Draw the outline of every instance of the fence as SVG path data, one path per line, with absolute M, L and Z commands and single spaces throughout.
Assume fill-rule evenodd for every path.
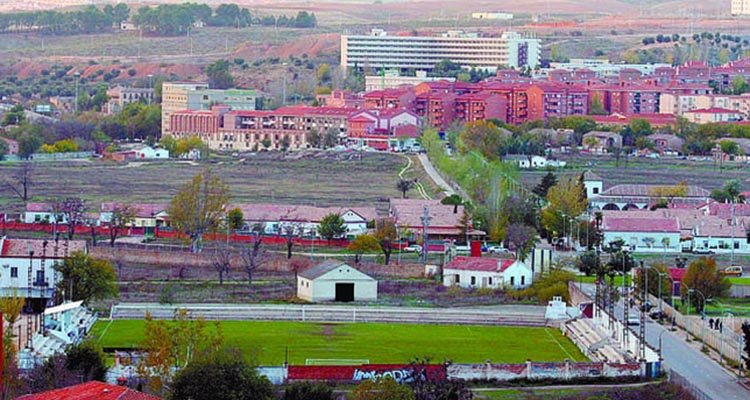
M 544 315 L 530 313 L 523 309 L 514 312 L 511 306 L 490 311 L 455 309 L 436 309 L 389 307 L 318 306 L 312 305 L 216 305 L 204 304 L 174 305 L 145 304 L 140 303 L 112 305 L 110 319 L 143 319 L 148 311 L 154 319 L 172 319 L 177 309 L 185 309 L 191 317 L 213 320 L 283 320 L 307 322 L 373 322 L 488 325 L 529 326 L 548 326 Z
M 529 361 L 522 364 L 458 364 L 436 365 L 374 365 L 370 364 L 358 365 L 314 366 L 288 366 L 288 380 L 315 380 L 349 382 L 354 382 L 388 376 L 392 377 L 400 382 L 410 382 L 418 379 L 480 381 L 492 380 L 490 381 L 545 380 L 565 380 L 609 377 L 640 377 L 643 369 L 639 363 L 618 364 L 614 363 L 575 363 L 568 361 L 561 363 L 537 363 Z
M 683 388 L 689 392 L 698 400 L 715 400 L 708 395 L 695 385 L 687 379 L 676 372 L 670 369 L 668 377 L 669 382 L 673 383 Z
M 741 285 L 733 284 L 730 289 L 730 296 L 739 298 L 750 297 L 750 285 Z
M 682 314 L 665 302 L 662 302 L 662 309 L 669 320 L 674 319 L 675 325 L 679 326 L 686 330 L 695 337 L 702 341 L 708 346 L 716 350 L 725 358 L 741 362 L 742 350 L 742 336 L 733 331 L 730 326 L 723 326 L 721 332 L 711 329 L 708 325 L 708 320 L 697 316 L 686 316 Z M 649 300 L 651 304 L 658 305 L 659 301 L 657 297 L 649 294 Z

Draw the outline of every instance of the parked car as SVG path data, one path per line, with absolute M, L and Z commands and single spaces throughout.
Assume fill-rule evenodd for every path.
M 422 251 L 422 246 L 414 244 L 415 245 L 410 245 L 404 248 L 403 251 L 408 252 L 412 252 L 421 253 Z
M 695 254 L 710 255 L 715 253 L 712 250 L 705 248 L 700 247 L 702 248 L 697 248 L 693 249 L 693 253 Z
M 666 317 L 665 313 L 661 310 L 657 310 L 659 309 L 656 310 L 649 313 L 649 317 L 656 320 L 660 320 L 665 318 Z
M 498 254 L 509 253 L 510 251 L 502 246 L 496 245 L 491 246 L 487 247 L 487 252 L 494 254 Z
M 743 267 L 741 266 L 731 266 L 724 268 L 721 272 L 722 274 L 726 276 L 730 276 L 741 277 L 743 273 Z
M 636 315 L 632 316 L 629 316 L 627 321 L 627 325 L 640 325 L 640 317 Z
M 469 245 L 457 245 L 456 244 L 455 249 L 457 252 L 470 252 L 470 250 L 471 250 Z

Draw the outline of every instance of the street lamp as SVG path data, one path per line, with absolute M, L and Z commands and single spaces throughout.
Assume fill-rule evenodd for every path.
M 148 104 L 150 105 L 152 103 L 153 93 L 150 93 L 152 88 L 152 82 L 153 74 L 149 74 L 147 75 L 148 79 L 148 88 L 149 90 L 147 96 L 148 94 Z
M 702 305 L 701 312 L 702 316 L 701 321 L 702 319 L 701 328 L 701 340 L 703 344 L 703 347 L 705 347 L 705 312 L 706 298 L 705 296 L 700 290 L 696 289 L 689 289 L 688 291 L 688 295 L 692 292 L 696 292 L 701 295 L 702 299 Z

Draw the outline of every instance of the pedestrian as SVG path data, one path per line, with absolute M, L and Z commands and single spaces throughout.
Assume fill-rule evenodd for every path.
M 710 319 L 709 320 L 709 325 L 710 329 L 714 330 L 714 319 L 712 318 Z

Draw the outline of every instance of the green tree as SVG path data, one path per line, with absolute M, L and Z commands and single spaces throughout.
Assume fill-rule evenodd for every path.
M 596 252 L 592 250 L 580 253 L 576 261 L 576 265 L 579 271 L 587 276 L 590 276 L 595 273 L 597 268 L 598 258 Z
M 726 181 L 722 187 L 718 189 L 714 189 L 711 193 L 711 197 L 715 200 L 720 202 L 733 203 L 737 203 L 744 202 L 745 198 L 741 190 L 741 182 L 736 179 L 731 179 L 733 180 Z
M 380 243 L 376 237 L 370 234 L 363 234 L 354 238 L 348 246 L 348 249 L 355 254 L 355 263 L 359 263 L 361 259 L 362 254 L 369 252 L 374 252 L 381 251 Z
M 483 155 L 488 160 L 498 160 L 500 156 L 500 149 L 506 138 L 506 134 L 498 127 L 490 121 L 481 120 L 466 124 L 459 137 L 460 142 L 463 146 L 462 151 L 476 151 Z
M 548 204 L 542 212 L 541 221 L 543 228 L 557 237 L 561 236 L 566 224 L 571 220 L 581 215 L 586 208 L 586 203 L 580 201 L 581 197 L 585 194 L 585 190 L 580 183 L 576 180 L 569 178 L 558 183 L 550 189 L 547 196 Z
M 77 375 L 81 376 L 81 380 L 89 380 L 106 381 L 106 373 L 108 368 L 106 367 L 104 354 L 100 348 L 95 345 L 93 341 L 85 341 L 79 344 L 71 344 L 66 350 L 66 368 L 70 371 L 75 371 Z
M 0 161 L 3 161 L 5 157 L 8 153 L 9 151 L 9 147 L 7 143 L 1 138 L 0 139 Z
M 73 253 L 60 264 L 56 264 L 55 270 L 62 274 L 62 279 L 57 285 L 60 292 L 65 293 L 66 297 L 72 301 L 77 301 L 81 300 L 87 303 L 92 300 L 101 300 L 116 297 L 118 294 L 118 289 L 116 283 L 116 275 L 113 267 L 109 261 L 100 259 L 93 258 L 82 252 L 77 251 Z
M 26 121 L 24 108 L 21 104 L 17 104 L 10 109 L 10 111 L 6 112 L 3 118 L 3 125 L 21 125 Z
M 537 241 L 537 233 L 534 228 L 522 223 L 512 223 L 507 227 L 506 234 L 506 240 L 508 243 L 510 249 L 516 252 L 517 259 L 523 260 L 534 247 Z
M 320 148 L 322 139 L 320 134 L 317 129 L 313 128 L 307 132 L 305 137 L 306 141 L 310 147 L 315 148 Z
M 306 381 L 304 382 L 294 382 L 286 387 L 282 400 L 334 400 L 334 396 L 333 389 L 328 385 L 324 383 L 315 383 Z
M 215 229 L 220 225 L 224 212 L 224 208 L 230 198 L 228 188 L 218 175 L 208 169 L 198 174 L 189 182 L 182 186 L 171 202 L 168 211 L 172 225 L 176 230 L 188 236 L 191 241 L 191 248 L 193 252 L 198 252 L 201 246 L 203 234 Z
M 533 193 L 542 198 L 546 198 L 549 190 L 551 188 L 557 184 L 557 179 L 552 172 L 549 172 L 543 176 L 539 184 L 533 189 Z
M 718 268 L 716 262 L 713 258 L 701 257 L 694 261 L 689 265 L 682 282 L 687 287 L 680 291 L 684 303 L 687 300 L 689 289 L 701 292 L 706 299 L 713 298 L 727 297 L 731 284 Z M 690 296 L 690 302 L 696 312 L 702 312 L 704 298 L 699 294 L 695 293 Z
M 203 319 L 192 319 L 185 309 L 177 309 L 172 321 L 158 320 L 153 319 L 150 313 L 147 313 L 142 342 L 138 345 L 145 353 L 138 366 L 139 373 L 145 377 L 149 377 L 149 383 L 153 392 L 163 392 L 164 388 L 169 385 L 172 380 L 174 368 L 181 369 L 187 367 L 195 359 L 207 359 L 218 352 L 223 346 L 223 337 L 219 324 L 215 322 L 211 326 Z
M 351 400 L 415 400 L 415 396 L 412 390 L 407 386 L 399 384 L 391 377 L 387 377 L 374 380 L 367 380 L 357 385 L 351 395 Z
M 346 233 L 346 227 L 344 219 L 338 214 L 330 213 L 322 218 L 319 226 L 318 231 L 322 237 L 327 239 L 329 243 L 335 238 L 340 237 Z
M 209 84 L 211 88 L 220 89 L 228 89 L 234 87 L 234 79 L 230 72 L 230 67 L 231 65 L 229 61 L 222 59 L 210 64 L 205 67 L 205 72 L 208 77 Z
M 646 279 L 645 278 L 648 274 L 648 293 L 658 298 L 660 293 L 659 288 L 659 282 L 661 282 L 661 296 L 670 296 L 672 292 L 672 281 L 668 279 L 669 273 L 669 269 L 666 264 L 659 262 L 655 262 L 650 267 L 645 269 L 646 273 L 645 275 L 642 270 L 635 276 L 635 283 L 639 294 L 642 294 L 644 289 Z M 658 278 L 660 274 L 662 274 L 662 279 Z
M 214 353 L 210 357 L 196 360 L 192 362 L 185 368 L 178 371 L 170 387 L 169 400 L 207 400 L 222 399 L 245 400 L 275 400 L 275 391 L 273 385 L 266 377 L 259 375 L 256 369 L 247 363 L 237 351 L 223 351 Z
M 608 114 L 598 93 L 594 93 L 591 101 L 591 105 L 589 109 L 589 115 L 604 115 Z
M 243 211 L 239 208 L 233 208 L 227 212 L 226 223 L 229 229 L 235 230 L 239 230 L 243 228 L 244 224 L 244 216 Z
M 23 159 L 28 159 L 32 155 L 40 148 L 43 143 L 41 139 L 37 136 L 32 134 L 25 134 L 18 139 L 19 149 L 19 157 Z
M 740 151 L 739 145 L 735 142 L 731 140 L 723 140 L 719 142 L 720 149 L 722 153 L 731 156 L 739 155 Z

